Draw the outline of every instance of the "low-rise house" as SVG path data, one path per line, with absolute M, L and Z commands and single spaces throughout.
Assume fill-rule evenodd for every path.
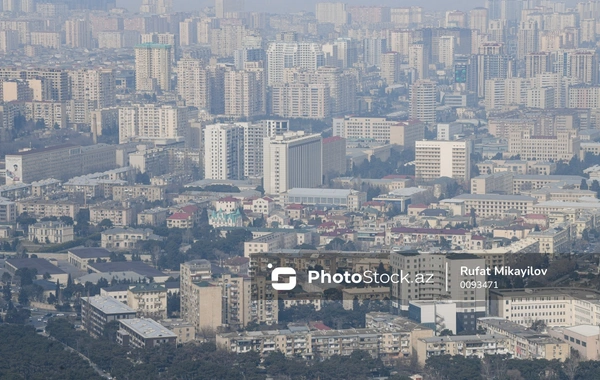
M 44 221 L 29 225 L 28 234 L 28 238 L 30 241 L 44 244 L 60 244 L 74 240 L 74 230 L 73 225 L 69 225 L 61 222 L 49 221 Z

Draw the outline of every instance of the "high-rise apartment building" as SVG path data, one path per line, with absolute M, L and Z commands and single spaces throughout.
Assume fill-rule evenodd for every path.
M 246 117 L 248 118 L 265 115 L 266 113 L 266 81 L 264 69 L 262 67 L 262 62 L 246 62 L 244 70 L 230 70 L 225 72 L 224 83 L 224 97 L 225 115 L 235 117 Z
M 71 19 L 65 21 L 65 32 L 66 44 L 71 47 L 80 48 L 92 48 L 92 38 L 91 29 L 87 20 L 77 19 Z
M 598 59 L 596 52 L 592 50 L 578 50 L 576 51 L 567 52 L 569 65 L 568 70 L 568 75 L 566 76 L 577 78 L 582 83 L 593 85 L 598 84 L 598 72 L 599 68 Z
M 11 67 L 0 67 L 0 80 L 9 79 L 16 79 L 35 80 L 40 79 L 46 82 L 50 90 L 49 98 L 43 100 L 65 101 L 70 99 L 69 82 L 68 71 L 57 69 L 34 69 L 24 70 Z
M 469 13 L 469 28 L 471 29 L 478 30 L 482 34 L 486 34 L 488 30 L 488 24 L 489 20 L 488 13 L 488 9 L 486 8 L 479 7 L 472 9 Z
M 418 80 L 410 87 L 410 117 L 413 119 L 419 120 L 430 125 L 436 122 L 436 104 L 437 90 L 435 82 L 428 80 Z
M 140 13 L 163 14 L 167 14 L 173 12 L 173 0 L 143 0 L 142 4 L 140 7 Z
M 284 80 L 284 69 L 297 67 L 313 71 L 319 67 L 324 65 L 324 55 L 320 44 L 305 42 L 273 42 L 269 44 L 267 51 L 267 83 L 270 86 L 276 83 L 282 83 Z
M 529 19 L 520 23 L 517 35 L 518 40 L 517 55 L 518 59 L 523 59 L 527 54 L 537 52 L 539 51 L 539 40 L 538 33 L 539 27 L 537 21 Z
M 271 109 L 270 114 L 286 118 L 304 118 L 321 119 L 329 117 L 331 113 L 330 90 L 328 86 L 324 84 L 282 83 L 276 83 L 271 88 Z
M 329 23 L 333 24 L 337 26 L 344 25 L 348 23 L 348 15 L 345 3 L 336 3 L 329 2 L 325 3 L 316 3 L 316 11 L 315 13 L 318 23 Z
M 232 17 L 232 13 L 243 12 L 244 10 L 244 0 L 215 0 L 215 13 L 217 18 L 228 18 Z
M 204 170 L 205 178 L 210 179 L 227 179 L 238 180 L 244 178 L 244 129 L 242 125 L 228 124 L 214 124 L 206 126 L 204 130 Z
M 185 102 L 186 106 L 192 106 L 202 110 L 210 111 L 211 92 L 210 77 L 210 72 L 205 66 L 202 60 L 189 58 L 183 58 L 178 63 L 177 90 L 178 94 Z
M 424 44 L 412 44 L 409 48 L 409 67 L 415 69 L 416 73 L 415 80 L 422 79 L 429 79 L 429 58 Z
M 454 63 L 455 45 L 455 40 L 456 40 L 454 36 L 440 36 L 438 43 L 438 59 L 439 63 L 443 64 L 444 67 L 452 67 Z
M 184 139 L 188 134 L 188 117 L 187 108 L 168 105 L 144 104 L 138 104 L 119 108 L 119 139 L 120 143 L 125 143 L 129 141 L 150 141 L 160 139 Z
M 417 181 L 428 181 L 437 179 L 441 177 L 447 177 L 466 182 L 470 180 L 470 159 L 471 147 L 469 141 L 417 141 L 415 145 L 415 176 Z
M 71 89 L 71 97 L 75 100 L 85 100 L 94 102 L 94 108 L 106 108 L 116 105 L 115 71 L 110 69 L 99 69 L 83 69 L 69 72 L 69 77 Z
M 322 137 L 318 134 L 304 134 L 304 132 L 288 132 L 281 135 L 265 138 L 264 143 L 263 167 L 264 171 L 264 189 L 267 194 L 281 194 L 293 188 L 311 188 L 320 186 L 322 182 Z
M 552 72 L 552 57 L 550 53 L 546 52 L 538 52 L 534 53 L 530 53 L 525 56 L 525 76 L 528 78 L 534 77 L 539 74 L 550 73 Z
M 389 53 L 382 54 L 381 61 L 380 75 L 387 85 L 390 86 L 394 84 L 399 82 L 400 78 L 400 70 L 401 58 L 399 53 L 395 52 L 387 52 Z
M 144 44 L 136 45 L 135 50 L 136 64 L 135 62 L 136 74 L 136 91 L 148 91 L 153 92 L 159 89 L 163 91 L 171 91 L 171 54 L 173 46 L 164 44 L 146 43 Z

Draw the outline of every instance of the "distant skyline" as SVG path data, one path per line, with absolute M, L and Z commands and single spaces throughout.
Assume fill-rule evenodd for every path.
M 437 0 L 425 2 L 421 2 L 414 0 L 379 0 L 375 1 L 361 0 L 348 0 L 346 1 L 339 1 L 351 5 L 380 5 L 400 7 L 413 6 L 419 5 L 427 9 L 433 9 L 435 8 L 447 10 L 456 9 L 466 11 L 479 6 L 484 6 L 485 0 L 459 0 L 451 2 L 452 6 L 448 8 L 449 4 L 447 1 Z M 316 3 L 324 1 L 316 0 L 301 1 L 285 0 L 274 1 L 272 0 L 245 0 L 247 11 L 266 11 L 280 13 L 303 11 L 310 11 L 314 12 Z M 173 0 L 175 11 L 187 11 L 200 10 L 205 7 L 214 5 L 214 0 L 199 0 L 195 1 L 183 0 Z M 117 5 L 135 12 L 139 10 L 142 0 L 117 0 Z

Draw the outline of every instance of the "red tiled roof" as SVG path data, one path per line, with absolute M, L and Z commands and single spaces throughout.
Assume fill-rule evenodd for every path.
M 300 210 L 306 208 L 306 206 L 301 204 L 291 204 L 287 206 L 286 209 L 295 210 Z
M 192 205 L 188 205 L 181 208 L 181 209 L 184 213 L 193 214 L 199 210 L 198 206 Z
M 528 214 L 524 216 L 526 217 L 524 218 L 531 219 L 547 219 L 547 216 L 542 214 Z
M 342 140 L 342 137 L 338 136 L 331 136 L 333 137 L 328 137 L 323 139 L 322 142 L 324 144 L 330 143 L 336 141 Z
M 188 219 L 192 217 L 192 215 L 187 213 L 181 212 L 177 213 L 175 213 L 171 215 L 168 219 L 171 220 L 184 220 Z
M 412 204 L 407 207 L 409 208 L 417 208 L 415 209 L 421 208 L 425 208 L 429 207 L 425 204 Z

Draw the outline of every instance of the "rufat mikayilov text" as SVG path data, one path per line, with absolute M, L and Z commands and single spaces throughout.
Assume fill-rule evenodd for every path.
M 460 272 L 461 276 L 483 276 L 487 275 L 488 276 L 495 275 L 512 276 L 528 277 L 531 276 L 545 276 L 547 273 L 547 269 L 534 268 L 533 266 L 529 266 L 525 268 L 513 268 L 509 266 L 499 266 L 492 268 L 487 267 L 487 268 L 478 266 L 473 268 L 465 266 L 461 266 Z
M 340 273 L 328 273 L 323 270 L 319 271 L 315 270 L 308 270 L 308 283 L 318 282 L 324 284 L 358 284 L 362 283 L 366 284 L 413 283 L 419 284 L 420 283 L 426 284 L 435 282 L 433 273 L 413 273 L 400 271 L 400 273 L 380 273 L 368 270 L 361 273 L 352 273 L 348 272 Z

